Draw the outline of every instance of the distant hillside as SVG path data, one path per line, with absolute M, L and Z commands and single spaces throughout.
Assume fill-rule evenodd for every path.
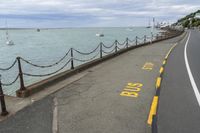
M 176 25 L 182 25 L 184 27 L 196 27 L 200 26 L 200 19 L 199 18 L 195 18 L 195 15 L 198 13 L 200 13 L 200 10 L 197 11 L 186 16 L 182 18 L 177 21 Z

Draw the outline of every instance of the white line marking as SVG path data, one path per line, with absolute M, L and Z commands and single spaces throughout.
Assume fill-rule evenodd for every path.
M 199 105 L 200 107 L 200 94 L 198 88 L 196 84 L 193 76 L 189 65 L 187 55 L 187 51 L 188 43 L 190 38 L 191 32 L 189 32 L 189 34 L 184 50 L 184 54 L 185 62 L 186 66 L 190 81 L 194 91 L 196 97 Z
M 54 101 L 54 107 L 55 105 L 53 112 L 53 117 L 52 130 L 53 133 L 58 133 L 58 108 L 57 110 L 58 106 L 57 108 L 58 102 L 56 96 L 53 101 Z

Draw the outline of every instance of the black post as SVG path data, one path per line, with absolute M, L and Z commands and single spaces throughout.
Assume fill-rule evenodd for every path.
M 19 72 L 20 84 L 20 91 L 25 91 L 26 89 L 24 85 L 23 74 L 21 66 L 20 57 L 17 57 L 18 65 Z
M 115 52 L 117 52 L 117 45 L 118 41 L 116 39 L 115 41 Z
M 1 111 L 1 116 L 5 116 L 9 114 L 6 108 L 5 99 L 4 100 L 4 95 L 2 87 L 1 78 L 1 74 L 0 77 L 0 97 L 1 107 L 2 113 Z
M 158 35 L 159 37 L 158 33 L 156 36 L 156 40 L 158 40 Z
M 144 35 L 144 43 L 146 43 L 146 35 Z
M 136 35 L 136 47 L 138 42 L 137 39 L 138 37 Z
M 128 48 L 128 40 L 130 39 L 126 38 L 126 48 Z
M 102 41 L 100 44 L 100 58 L 102 58 Z
M 71 48 L 71 69 L 74 69 L 74 65 L 73 56 L 73 48 Z

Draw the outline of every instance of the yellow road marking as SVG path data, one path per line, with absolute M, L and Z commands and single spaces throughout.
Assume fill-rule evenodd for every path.
M 161 75 L 163 73 L 164 69 L 162 66 L 159 71 Z
M 156 89 L 160 88 L 161 82 L 161 77 L 158 77 L 156 81 Z
M 140 83 L 128 83 L 128 86 L 137 87 L 142 87 L 144 85 Z
M 154 64 L 150 62 L 146 62 L 142 68 L 142 69 L 151 71 L 153 69 L 154 65 Z
M 166 59 L 168 59 L 168 57 L 170 53 L 171 48 L 166 55 L 165 58 Z
M 141 88 L 143 85 L 144 84 L 138 83 L 128 83 L 127 85 L 120 94 L 121 96 L 134 97 L 135 97 L 135 98 L 139 96 L 138 92 L 140 92 Z
M 164 66 L 166 64 L 166 60 L 164 60 L 163 63 Z
M 177 43 L 173 45 L 168 52 L 165 57 L 166 60 L 169 56 L 169 55 L 173 49 L 177 44 Z
M 133 97 L 138 97 L 138 93 L 134 92 L 127 91 L 123 91 L 119 94 L 122 96 Z
M 156 115 L 157 111 L 158 100 L 158 96 L 154 96 L 151 106 L 151 107 L 148 118 L 147 122 L 149 125 L 153 125 L 152 124 L 153 115 Z
M 128 88 L 123 89 L 126 91 L 133 91 L 138 92 L 142 89 L 138 88 L 132 88 L 130 89 Z

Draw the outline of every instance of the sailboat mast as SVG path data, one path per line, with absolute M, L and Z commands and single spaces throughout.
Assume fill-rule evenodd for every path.
M 151 29 L 152 34 L 154 32 L 155 22 L 155 18 L 153 18 L 152 31 Z
M 149 18 L 149 22 L 148 26 L 150 27 L 151 25 L 150 20 Z
M 8 29 L 7 20 L 5 21 L 6 31 L 6 39 L 8 42 L 9 38 Z

